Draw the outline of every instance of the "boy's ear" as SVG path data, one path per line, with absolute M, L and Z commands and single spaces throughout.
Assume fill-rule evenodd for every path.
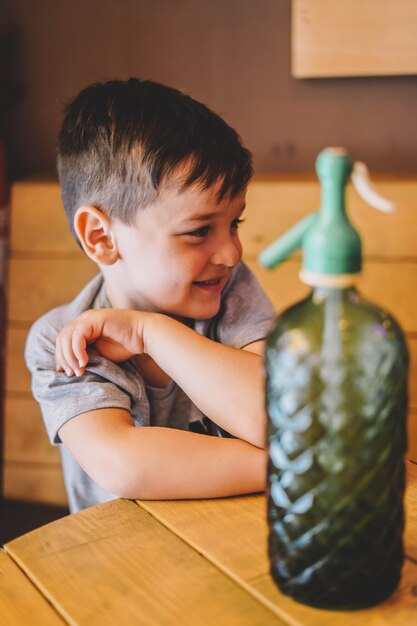
M 95 207 L 87 205 L 79 208 L 74 217 L 74 228 L 81 244 L 87 256 L 97 263 L 103 265 L 112 265 L 120 258 L 113 235 L 111 227 L 111 220 L 101 211 Z

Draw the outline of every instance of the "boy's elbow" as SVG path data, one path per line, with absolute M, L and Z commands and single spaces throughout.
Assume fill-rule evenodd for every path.
M 110 445 L 101 449 L 101 454 L 97 454 L 94 464 L 94 475 L 90 473 L 91 478 L 97 482 L 103 489 L 114 496 L 129 499 L 152 499 L 157 498 L 160 490 L 159 475 L 155 465 L 155 451 L 153 447 L 149 448 L 148 442 L 149 438 L 142 436 L 149 430 L 132 426 L 128 432 L 124 432 L 120 438 L 111 441 Z
M 258 436 L 253 436 L 247 439 L 248 443 L 249 443 L 255 447 L 265 450 L 267 448 L 267 444 L 265 435 L 266 434 L 262 433 Z
M 267 448 L 267 443 L 264 435 L 261 438 L 253 443 L 253 445 L 263 450 L 266 450 Z
M 136 473 L 135 476 L 130 475 L 128 471 L 120 470 L 114 472 L 107 476 L 96 481 L 107 492 L 118 498 L 133 499 L 143 499 L 143 489 L 141 486 L 142 481 L 140 474 Z
M 248 436 L 243 438 L 250 444 L 261 449 L 267 449 L 267 420 L 266 415 L 263 411 L 262 413 L 257 415 L 254 420 L 253 416 L 248 419 Z
M 127 472 L 122 472 L 113 480 L 109 482 L 107 491 L 120 498 L 136 500 L 156 499 L 160 499 L 159 490 L 157 485 L 151 481 L 147 481 L 143 471 L 132 476 Z
M 95 465 L 94 471 L 90 473 L 91 478 L 103 489 L 114 496 L 129 499 L 141 499 L 143 491 L 142 487 L 144 478 L 143 466 L 136 461 L 133 466 L 122 450 L 115 450 L 113 449 Z
M 157 470 L 152 462 L 146 464 L 146 456 L 137 455 L 133 463 L 130 464 L 121 458 L 118 462 L 113 458 L 113 471 L 106 473 L 105 478 L 101 480 L 101 485 L 106 491 L 114 496 L 121 498 L 135 500 L 155 500 L 171 498 L 176 491 L 175 479 L 172 474 L 168 477 Z

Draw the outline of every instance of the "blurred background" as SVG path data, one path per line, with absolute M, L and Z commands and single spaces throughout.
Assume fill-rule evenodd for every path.
M 13 72 L 16 94 L 3 121 L 2 135 L 7 149 L 10 175 L 13 179 L 36 175 L 55 176 L 55 144 L 64 103 L 90 82 L 135 76 L 156 80 L 181 89 L 210 106 L 236 128 L 254 155 L 257 172 L 312 172 L 317 153 L 324 145 L 344 145 L 357 158 L 366 161 L 373 172 L 417 172 L 416 76 L 298 79 L 291 77 L 291 0 L 105 0 L 0 0 L 1 23 L 15 25 L 14 43 L 8 54 L 8 69 Z

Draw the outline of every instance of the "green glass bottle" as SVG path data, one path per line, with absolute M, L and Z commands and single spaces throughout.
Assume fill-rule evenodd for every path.
M 265 355 L 269 453 L 268 486 L 269 553 L 272 576 L 282 592 L 303 603 L 326 609 L 357 609 L 377 604 L 389 596 L 400 580 L 403 557 L 402 538 L 403 528 L 404 460 L 406 444 L 407 386 L 408 354 L 404 335 L 394 318 L 385 311 L 363 299 L 352 284 L 361 267 L 361 240 L 348 220 L 344 205 L 344 188 L 352 170 L 352 161 L 342 149 L 326 149 L 318 156 L 317 169 L 322 188 L 322 205 L 318 215 L 309 217 L 261 255 L 261 263 L 270 267 L 287 257 L 301 242 L 304 250 L 301 278 L 313 287 L 307 298 L 288 309 L 277 319 L 267 339 Z

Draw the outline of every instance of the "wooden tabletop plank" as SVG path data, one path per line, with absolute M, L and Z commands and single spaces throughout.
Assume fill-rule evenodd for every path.
M 277 616 L 232 580 L 133 502 L 116 500 L 61 519 L 25 535 L 5 545 L 6 550 L 69 623 L 79 626 L 112 626 L 116 623 L 125 626 L 141 624 L 188 625 L 203 624 L 251 625 L 284 624 Z
M 288 624 L 300 626 L 415 626 L 417 614 L 417 597 L 416 593 L 417 581 L 417 566 L 411 561 L 407 559 L 404 564 L 401 582 L 398 588 L 390 598 L 378 606 L 368 609 L 349 612 L 343 611 L 327 611 L 319 609 L 314 609 L 297 603 L 279 592 L 268 574 L 264 574 L 254 580 L 250 581 L 251 586 L 258 596 L 266 599 L 265 605 L 270 606 L 272 611 L 276 606 L 277 614 L 288 620 Z
M 248 496 L 242 497 L 207 500 L 179 501 L 137 501 L 141 507 L 148 511 L 190 545 L 239 583 L 289 624 L 300 626 L 362 626 L 366 618 L 367 626 L 378 626 L 382 625 L 401 626 L 415 625 L 417 613 L 417 563 L 410 560 L 406 561 L 400 586 L 386 602 L 374 608 L 352 612 L 333 612 L 314 609 L 302 605 L 281 594 L 270 577 L 267 550 L 266 496 Z M 406 505 L 408 520 L 405 537 L 407 552 L 414 558 L 416 545 L 417 513 L 416 507 L 417 467 L 409 463 L 409 483 L 406 495 Z
M 63 626 L 68 623 L 63 620 L 10 557 L 4 551 L 0 549 L 0 626 L 45 626 Z

